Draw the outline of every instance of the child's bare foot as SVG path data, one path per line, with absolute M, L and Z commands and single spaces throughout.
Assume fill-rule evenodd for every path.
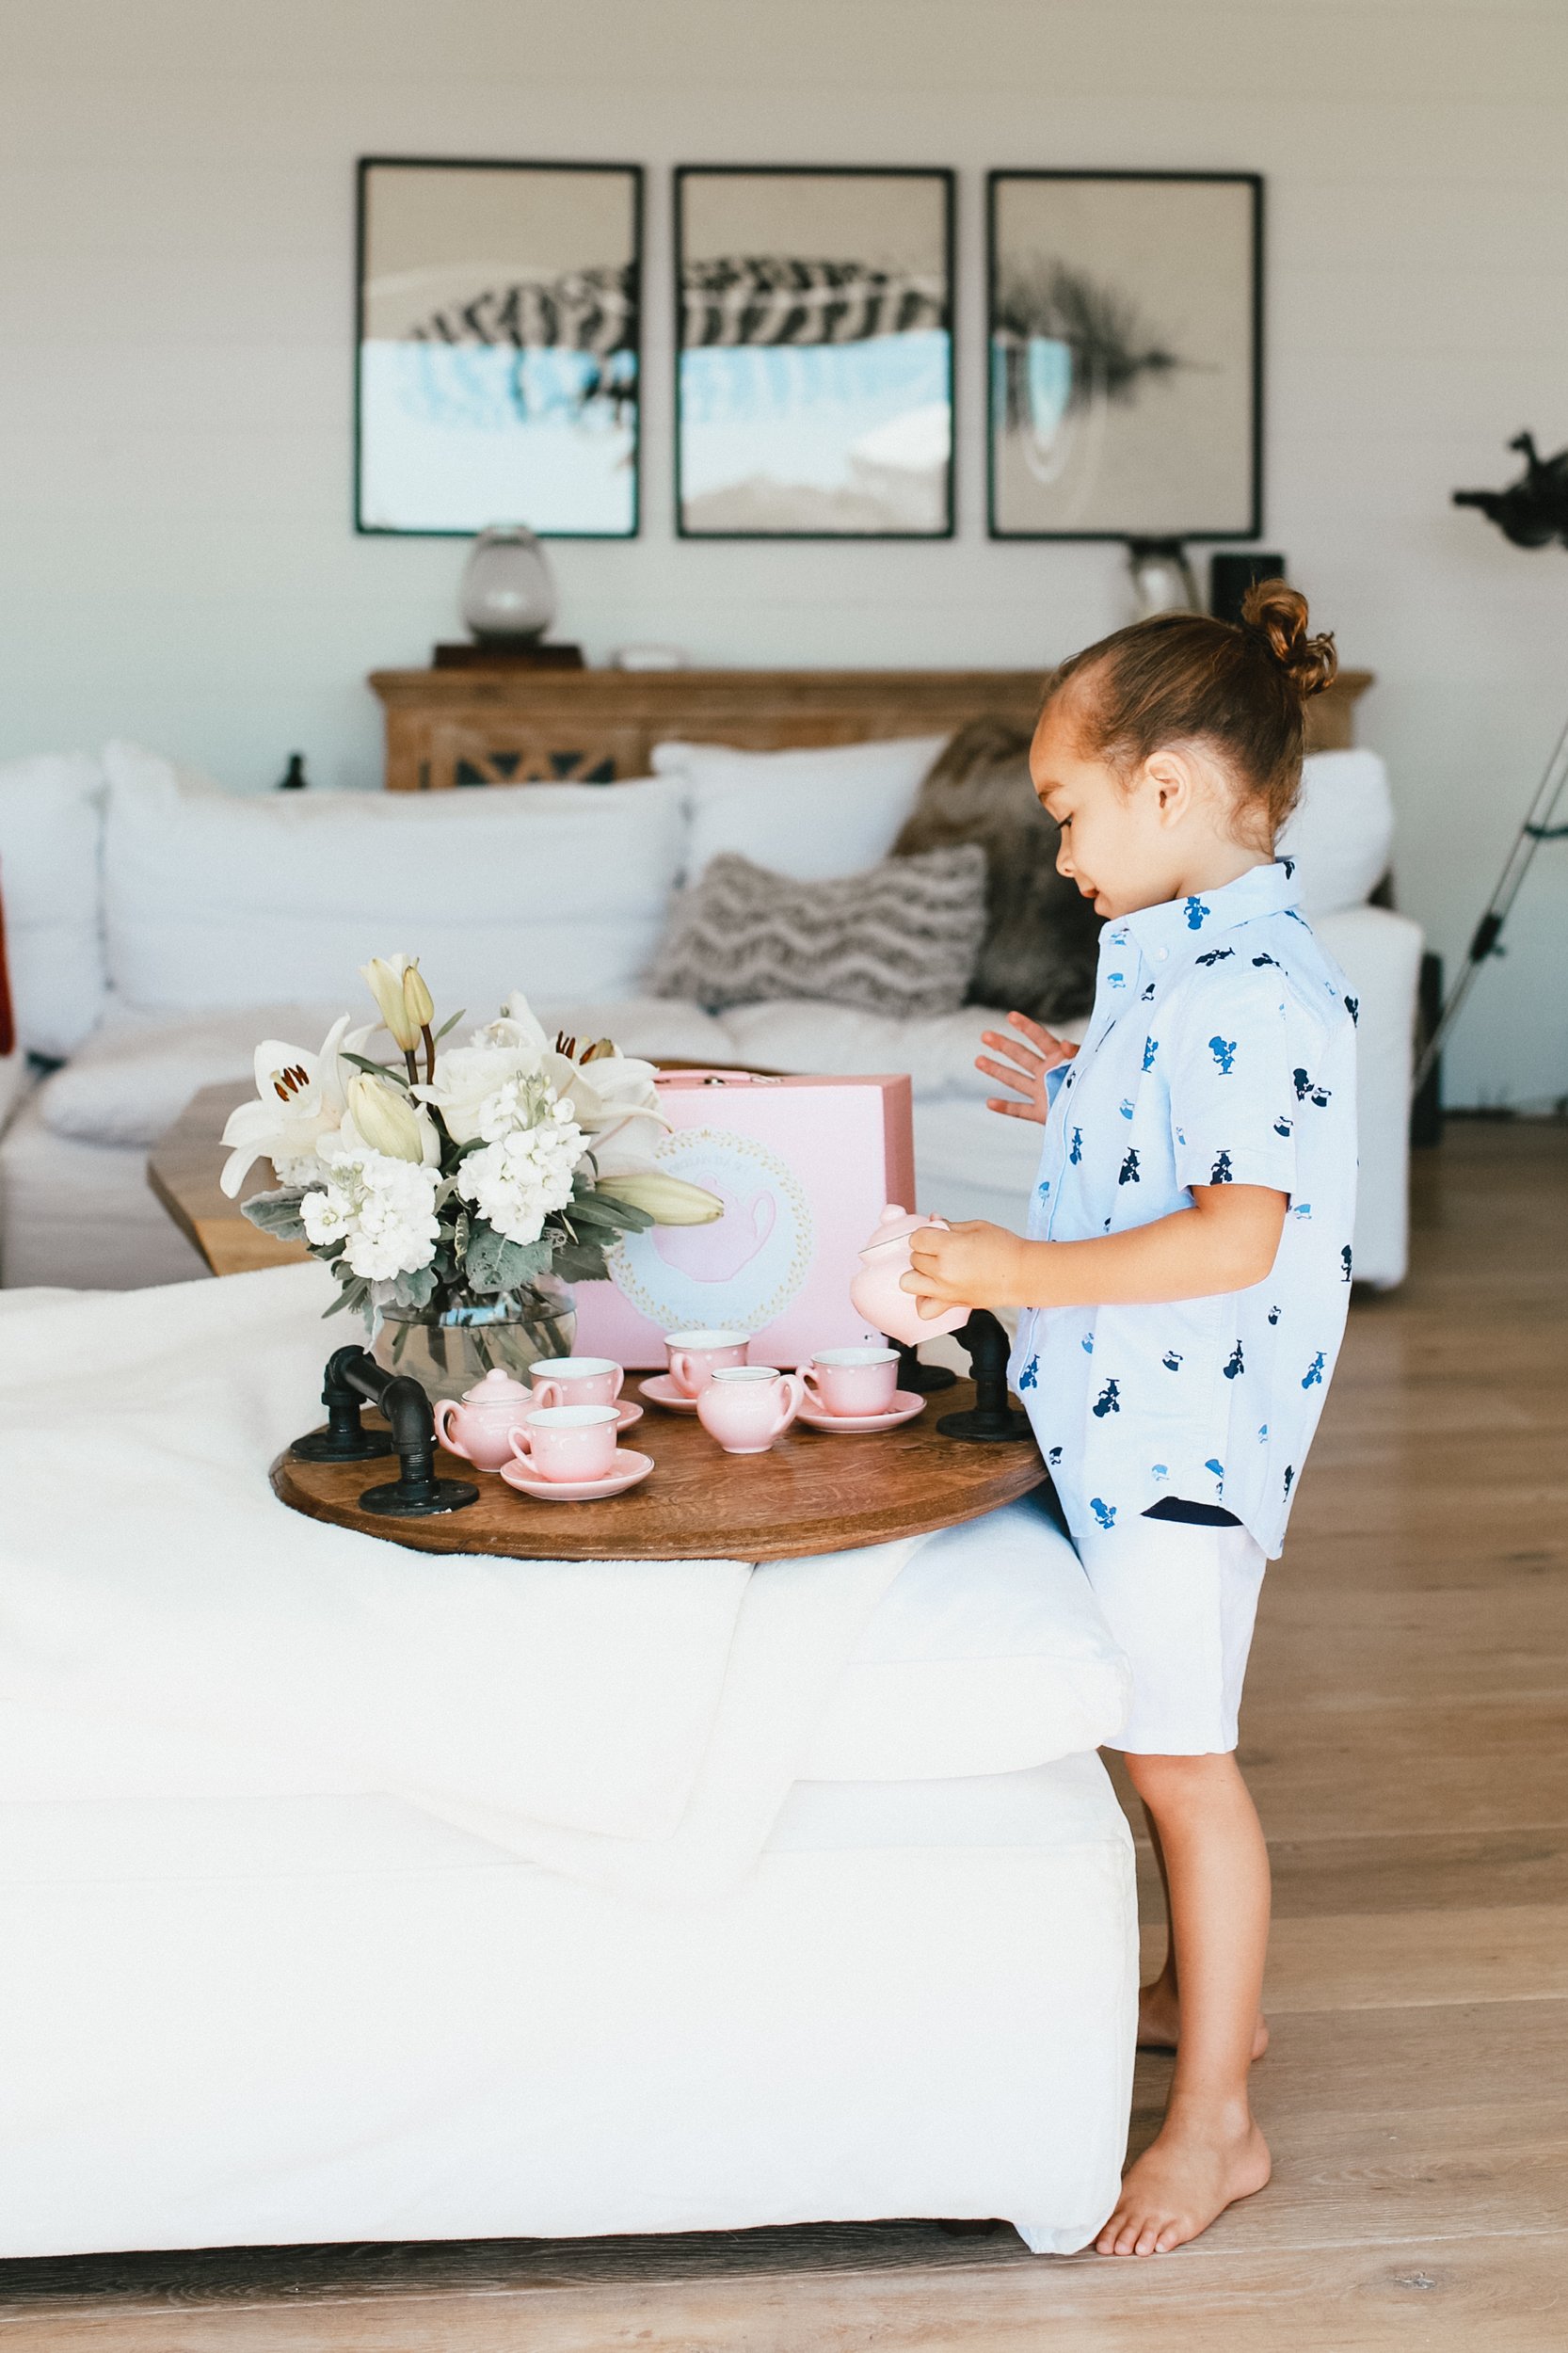
M 1164 1976 L 1141 1987 L 1137 2041 L 1139 2048 L 1172 2051 L 1177 2047 L 1179 2033 L 1179 2004 L 1177 1995 Z M 1270 2045 L 1270 2029 L 1264 2017 L 1259 2012 L 1250 2056 L 1253 2062 L 1261 2058 Z
M 1096 2250 L 1105 2255 L 1146 2255 L 1168 2252 L 1201 2234 L 1227 2206 L 1262 2189 L 1270 2179 L 1271 2162 L 1267 2143 L 1251 2119 L 1233 2136 L 1207 2134 L 1168 2124 L 1126 2176 L 1117 2208 L 1096 2241 Z

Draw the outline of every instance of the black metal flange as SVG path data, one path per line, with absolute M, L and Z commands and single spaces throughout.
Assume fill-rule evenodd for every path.
M 359 1498 L 361 1510 L 381 1516 L 430 1516 L 460 1510 L 477 1501 L 479 1490 L 471 1482 L 439 1478 L 435 1471 L 436 1438 L 431 1402 L 420 1383 L 409 1376 L 389 1374 L 363 1347 L 339 1349 L 329 1360 L 324 1398 L 328 1403 L 329 1428 L 296 1443 L 292 1450 L 303 1460 L 347 1462 L 395 1451 L 399 1459 L 399 1479 L 366 1490 Z M 353 1423 L 358 1428 L 360 1398 L 375 1403 L 389 1426 L 385 1434 L 359 1431 L 360 1446 L 352 1452 L 331 1452 L 333 1391 L 347 1392 L 354 1403 Z M 345 1416 L 342 1422 L 346 1444 L 350 1435 Z
M 916 1347 L 891 1339 L 885 1335 L 898 1353 L 897 1386 L 902 1391 L 925 1396 L 939 1392 L 956 1385 L 957 1376 L 950 1368 L 938 1365 L 926 1365 L 920 1361 Z
M 974 1408 L 943 1416 L 935 1425 L 939 1434 L 968 1443 L 1009 1443 L 1029 1439 L 1032 1433 L 1027 1415 L 1010 1405 L 1006 1369 L 1011 1351 L 1006 1332 L 993 1313 L 977 1308 L 953 1336 L 968 1353 L 977 1399 Z
M 294 1442 L 291 1451 L 298 1460 L 315 1463 L 343 1463 L 381 1458 L 396 1451 L 390 1430 L 366 1430 L 362 1423 L 362 1394 L 344 1378 L 346 1366 L 369 1356 L 361 1345 L 340 1348 L 328 1359 L 321 1400 L 328 1411 L 328 1428 L 312 1432 Z

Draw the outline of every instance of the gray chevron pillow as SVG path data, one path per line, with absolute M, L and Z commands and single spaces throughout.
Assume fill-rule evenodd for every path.
M 987 867 L 984 850 L 969 844 L 888 861 L 856 875 L 803 883 L 759 867 L 737 854 L 720 854 L 676 903 L 671 923 L 648 978 L 650 994 L 694 1000 L 709 1009 L 781 999 L 817 999 L 903 1018 L 955 1012 L 963 1002 L 984 934 Z

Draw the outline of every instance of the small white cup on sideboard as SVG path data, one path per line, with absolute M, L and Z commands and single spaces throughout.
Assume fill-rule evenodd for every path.
M 745 1366 L 750 1335 L 732 1329 L 709 1328 L 680 1331 L 665 1336 L 670 1378 L 684 1396 L 699 1398 L 716 1370 Z
M 805 1386 L 799 1375 L 784 1373 L 774 1368 L 744 1366 L 717 1367 L 696 1401 L 699 1419 L 725 1450 L 733 1454 L 757 1454 L 767 1451 L 795 1418 L 805 1396 Z

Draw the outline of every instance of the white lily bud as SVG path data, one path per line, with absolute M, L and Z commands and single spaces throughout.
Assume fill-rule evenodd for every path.
M 406 1013 L 416 1030 L 422 1030 L 433 1021 L 435 1010 L 433 1000 L 415 959 L 408 963 L 403 973 L 403 991 Z
M 706 1190 L 661 1171 L 649 1170 L 600 1178 L 595 1191 L 647 1212 L 657 1225 L 700 1225 L 717 1221 L 723 1214 L 723 1201 Z
M 421 1025 L 416 1021 L 411 1023 L 405 988 L 405 972 L 411 960 L 400 954 L 392 959 L 374 958 L 360 970 L 380 1013 L 384 1024 L 401 1051 L 408 1052 L 419 1042 Z
M 390 1158 L 418 1163 L 424 1159 L 424 1133 L 418 1111 L 402 1089 L 364 1073 L 358 1073 L 347 1081 L 345 1093 L 349 1112 L 358 1134 L 370 1148 Z

